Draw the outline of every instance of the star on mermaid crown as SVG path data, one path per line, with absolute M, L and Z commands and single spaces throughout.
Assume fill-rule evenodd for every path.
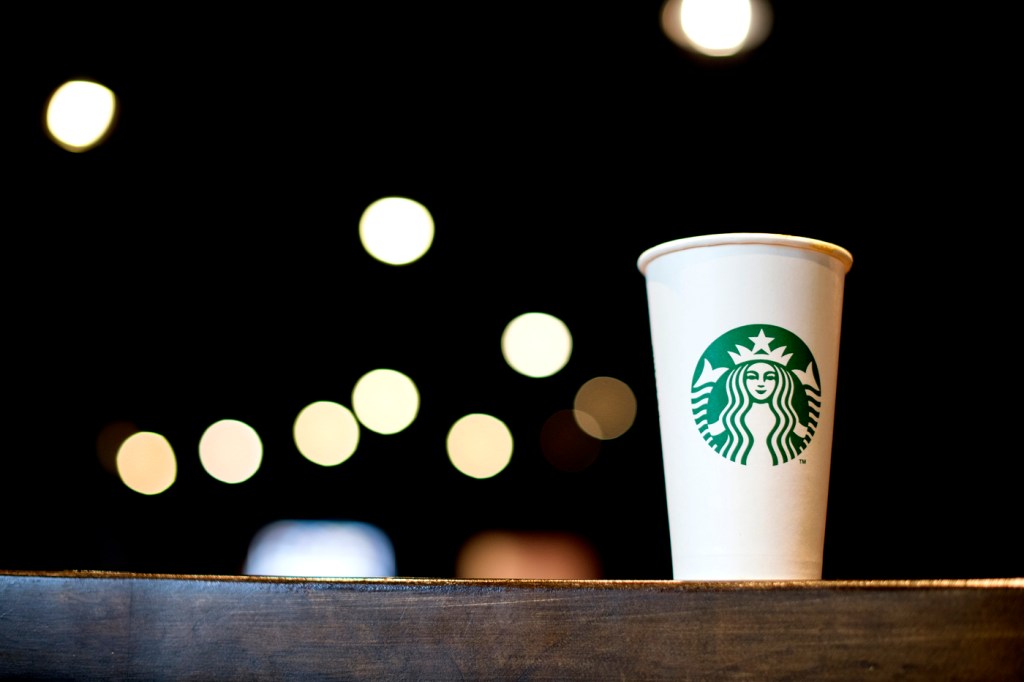
M 769 346 L 775 337 L 766 337 L 763 328 L 756 337 L 748 337 L 753 343 L 752 347 L 748 348 L 740 344 L 736 344 L 737 352 L 728 351 L 735 365 L 753 361 L 769 361 L 783 366 L 787 365 L 793 354 L 783 354 L 787 346 L 781 346 L 773 349 Z

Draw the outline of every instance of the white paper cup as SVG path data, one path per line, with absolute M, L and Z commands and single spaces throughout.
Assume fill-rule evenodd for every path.
M 852 255 L 840 246 L 812 239 L 779 234 L 735 233 L 684 238 L 654 246 L 639 257 L 638 266 L 646 281 L 666 487 L 673 575 L 678 580 L 821 580 L 845 275 L 852 265 Z

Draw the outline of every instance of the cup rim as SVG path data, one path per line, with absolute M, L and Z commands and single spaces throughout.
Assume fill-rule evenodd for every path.
M 686 237 L 665 242 L 645 250 L 638 259 L 637 266 L 641 273 L 646 274 L 647 267 L 655 259 L 666 254 L 687 249 L 726 245 L 753 244 L 785 246 L 820 252 L 837 259 L 842 265 L 845 273 L 851 269 L 853 257 L 848 250 L 835 244 L 817 239 L 786 234 L 776 233 L 736 232 Z

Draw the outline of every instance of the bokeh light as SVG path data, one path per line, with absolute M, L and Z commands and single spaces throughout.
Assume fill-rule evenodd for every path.
M 496 530 L 478 533 L 469 539 L 460 549 L 456 564 L 456 579 L 527 579 L 550 580 L 568 579 L 587 580 L 600 579 L 603 574 L 598 554 L 592 545 L 583 538 L 569 533 L 549 532 L 517 532 Z
M 491 478 L 505 469 L 510 462 L 513 452 L 514 440 L 510 431 L 504 422 L 490 415 L 475 413 L 464 416 L 455 422 L 449 431 L 446 444 L 449 459 L 458 471 L 470 477 L 480 479 Z
M 689 39 L 708 54 L 729 55 L 738 51 L 749 33 L 751 17 L 750 0 L 682 0 L 680 8 L 680 18 L 682 29 Z
M 546 313 L 530 312 L 521 315 L 510 321 L 503 332 L 501 340 L 501 350 L 508 365 L 521 374 L 535 378 L 541 378 L 553 375 L 563 369 L 570 359 L 572 351 L 572 336 L 566 324 L 556 317 Z
M 299 452 L 310 461 L 323 466 L 333 466 L 348 460 L 354 453 L 358 446 L 360 434 L 358 421 L 350 410 L 344 406 L 330 401 L 318 401 L 308 405 L 300 411 L 293 424 L 293 438 Z
M 49 100 L 46 110 L 46 130 L 53 140 L 60 146 L 69 151 L 81 152 L 91 149 L 104 140 L 110 131 L 117 111 L 117 99 L 110 89 L 98 83 L 82 80 L 67 81 L 53 92 Z
M 112 474 L 117 474 L 117 454 L 124 441 L 139 430 L 134 423 L 124 420 L 118 420 L 109 423 L 101 429 L 97 436 L 96 444 L 97 454 L 101 465 Z
M 583 384 L 577 392 L 574 402 L 574 415 L 580 428 L 590 436 L 603 440 L 609 440 L 619 437 L 631 428 L 635 420 L 637 409 L 637 403 L 633 391 L 626 383 L 611 377 L 601 376 L 592 379 Z
M 366 522 L 314 520 L 282 520 L 267 524 L 254 535 L 250 543 L 243 569 L 245 575 L 308 577 L 394 577 L 396 572 L 395 552 L 391 540 L 380 528 Z
M 145 431 L 137 432 L 125 439 L 118 451 L 116 461 L 118 474 L 125 485 L 136 492 L 147 495 L 154 495 L 164 492 L 175 482 L 177 475 L 177 460 L 172 447 L 165 437 L 156 433 Z
M 589 435 L 581 429 L 573 410 L 561 410 L 549 417 L 542 427 L 540 435 L 540 444 L 542 455 L 555 468 L 562 471 L 572 473 L 583 471 L 595 462 L 601 450 L 601 441 Z
M 359 235 L 365 250 L 377 260 L 393 265 L 404 265 L 420 259 L 429 249 L 433 241 L 435 228 L 433 218 L 427 208 L 418 202 L 404 197 L 385 197 L 372 203 L 364 210 L 359 225 Z
M 674 43 L 692 53 L 714 58 L 728 58 L 752 51 L 763 42 L 771 30 L 772 10 L 769 0 L 667 0 L 663 5 L 661 18 L 662 30 Z
M 409 426 L 417 417 L 420 402 L 418 389 L 413 381 L 406 375 L 395 370 L 382 368 L 368 372 L 357 381 L 352 391 L 352 406 L 356 417 L 366 428 L 377 433 L 388 435 L 400 432 Z
M 252 427 L 240 421 L 225 418 L 213 424 L 204 431 L 199 444 L 199 455 L 202 466 L 212 477 L 223 482 L 235 484 L 248 480 L 258 471 L 262 462 L 263 446 L 260 437 Z

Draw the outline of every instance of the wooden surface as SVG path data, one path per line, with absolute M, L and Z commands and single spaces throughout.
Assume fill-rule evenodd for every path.
M 38 573 L 0 572 L 0 676 L 4 679 L 265 680 L 659 680 L 1024 680 L 1024 579 L 948 581 L 695 583 L 674 581 L 471 581 L 400 579 L 313 579 L 121 574 L 94 572 Z

